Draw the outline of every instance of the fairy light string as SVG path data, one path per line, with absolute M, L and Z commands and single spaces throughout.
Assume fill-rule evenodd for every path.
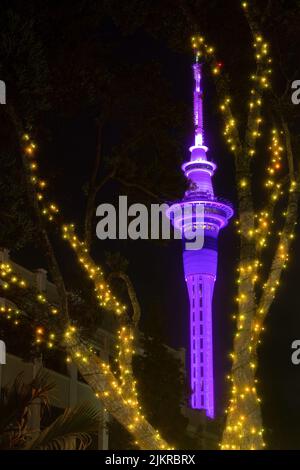
M 47 322 L 41 322 L 41 324 L 35 327 L 35 345 L 44 345 L 50 349 L 60 347 L 62 343 L 68 345 L 68 351 L 70 355 L 66 358 L 66 362 L 71 362 L 71 356 L 75 361 L 83 376 L 87 378 L 97 398 L 101 399 L 104 405 L 110 412 L 118 414 L 120 407 L 120 402 L 124 408 L 128 410 L 126 416 L 127 431 L 132 432 L 140 429 L 140 438 L 134 442 L 139 446 L 144 446 L 149 432 L 148 427 L 144 428 L 146 421 L 139 403 L 136 388 L 136 382 L 131 380 L 131 361 L 126 361 L 133 355 L 133 335 L 130 328 L 124 326 L 118 331 L 119 348 L 120 373 L 119 378 L 114 374 L 109 363 L 99 359 L 95 353 L 93 346 L 78 340 L 78 328 L 70 323 L 59 336 L 56 331 L 48 328 Z M 31 289 L 27 282 L 14 272 L 11 263 L 1 263 L 0 268 L 0 288 L 7 293 L 13 286 L 22 291 Z M 42 305 L 45 310 L 45 317 L 49 318 L 49 315 L 58 315 L 59 311 L 53 304 L 49 303 L 46 296 L 39 292 L 35 292 L 35 300 Z M 0 316 L 5 314 L 8 320 L 17 315 L 18 325 L 21 309 L 7 305 L 0 305 Z M 158 449 L 171 449 L 157 431 L 153 430 L 153 439 Z M 97 379 L 101 370 L 101 382 Z
M 240 264 L 237 270 L 238 297 L 236 299 L 239 313 L 233 316 L 236 322 L 235 345 L 235 351 L 230 354 L 232 361 L 232 373 L 228 376 L 231 386 L 229 406 L 226 411 L 228 417 L 221 447 L 223 449 L 259 449 L 265 447 L 263 436 L 264 431 L 259 420 L 255 423 L 252 417 L 254 408 L 262 403 L 257 391 L 257 379 L 255 375 L 257 366 L 256 349 L 264 329 L 264 318 L 271 302 L 274 298 L 278 288 L 281 270 L 287 266 L 290 244 L 294 237 L 295 220 L 295 204 L 283 214 L 283 230 L 276 233 L 274 215 L 274 209 L 280 199 L 286 194 L 281 175 L 284 149 L 281 140 L 281 132 L 273 128 L 271 137 L 270 154 L 270 161 L 266 169 L 267 175 L 265 186 L 268 192 L 266 207 L 256 214 L 253 211 L 253 221 L 248 220 L 243 213 L 236 223 L 238 234 L 253 242 L 254 249 L 252 258 Z M 234 154 L 237 164 L 243 160 L 247 170 L 252 159 L 256 156 L 258 141 L 261 137 L 263 121 L 262 110 L 264 93 L 271 87 L 270 83 L 272 59 L 269 52 L 269 45 L 252 20 L 248 2 L 241 2 L 253 35 L 253 46 L 256 65 L 256 72 L 250 76 L 250 98 L 248 102 L 246 133 L 242 145 L 238 123 L 233 114 L 231 97 L 224 94 L 226 80 L 223 74 L 223 63 L 216 57 L 215 48 L 209 44 L 203 36 L 193 36 L 192 45 L 198 60 L 204 59 L 211 69 L 220 97 L 220 109 L 224 123 L 224 137 L 229 149 Z M 261 279 L 260 270 L 263 266 L 262 259 L 263 253 L 273 236 L 280 237 L 267 281 Z M 245 176 L 241 175 L 237 185 L 240 196 L 251 194 L 251 182 L 246 171 Z M 262 294 L 257 306 L 248 298 L 259 285 Z M 299 190 L 298 182 L 292 180 L 288 189 L 289 199 L 288 208 L 294 193 Z M 245 370 L 244 376 L 238 372 L 241 367 Z
M 257 139 L 261 137 L 261 127 L 263 120 L 261 116 L 261 109 L 263 102 L 262 97 L 266 89 L 270 87 L 269 78 L 272 72 L 271 65 L 272 60 L 269 55 L 269 46 L 261 34 L 257 35 L 253 44 L 255 51 L 256 60 L 258 65 L 256 74 L 251 75 L 252 86 L 250 94 L 247 130 L 247 135 L 245 140 L 247 143 L 247 148 L 243 151 L 251 157 L 255 155 L 255 148 Z M 230 151 L 237 154 L 243 150 L 240 143 L 237 122 L 232 113 L 231 108 L 231 97 L 224 95 L 221 99 L 220 107 L 219 108 L 223 116 L 224 122 L 224 135 Z M 217 83 L 222 73 L 223 64 L 216 58 L 215 48 L 208 44 L 203 36 L 194 36 L 192 39 L 192 46 L 198 60 L 203 56 L 209 65 L 212 73 L 215 77 Z
M 104 362 L 98 363 L 96 359 L 89 348 L 84 346 L 76 340 L 77 334 L 77 328 L 73 325 L 69 325 L 64 333 L 64 341 L 80 368 L 80 364 L 85 365 L 81 372 L 84 377 L 89 366 L 93 369 L 95 374 L 99 375 L 98 366 L 104 375 L 109 378 L 108 385 L 101 390 L 96 390 L 96 396 L 101 399 L 109 410 L 113 410 L 116 405 L 116 400 L 122 400 L 122 406 L 129 409 L 129 414 L 127 426 L 128 431 L 133 433 L 141 427 L 141 437 L 135 445 L 143 445 L 143 432 L 147 432 L 149 435 L 149 430 L 143 431 L 146 423 L 138 397 L 135 380 L 133 375 L 131 361 L 134 350 L 134 336 L 132 328 L 123 325 L 118 332 L 116 345 L 117 351 L 116 358 L 119 370 L 119 378 L 113 373 L 108 363 Z M 61 222 L 61 217 L 58 205 L 52 201 L 48 202 L 46 195 L 47 182 L 38 175 L 37 151 L 37 145 L 31 138 L 29 134 L 25 134 L 22 140 L 24 144 L 23 150 L 27 160 L 27 166 L 33 188 L 36 201 L 41 214 L 48 222 L 57 224 L 60 228 L 63 239 L 67 241 L 69 245 L 74 252 L 80 265 L 94 285 L 94 291 L 100 306 L 112 312 L 118 317 L 123 317 L 126 324 L 126 306 L 113 295 L 109 286 L 105 279 L 103 271 L 91 258 L 86 243 L 77 236 L 74 224 L 66 224 Z M 165 449 L 170 448 L 155 429 L 153 438 L 158 448 Z M 43 343 L 45 336 L 45 328 L 39 327 L 36 331 L 36 342 Z M 54 332 L 48 335 L 48 347 L 54 347 Z M 92 379 L 89 372 L 89 384 Z M 69 355 L 67 362 L 71 360 Z M 96 383 L 93 388 L 97 389 Z

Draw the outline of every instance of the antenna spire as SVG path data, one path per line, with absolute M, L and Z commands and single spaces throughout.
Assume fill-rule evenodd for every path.
M 198 61 L 198 57 L 196 54 L 196 60 L 193 66 L 195 84 L 194 93 L 194 113 L 195 135 L 195 147 L 202 147 L 204 144 L 204 140 L 203 117 L 203 95 L 201 87 L 202 69 L 202 65 Z

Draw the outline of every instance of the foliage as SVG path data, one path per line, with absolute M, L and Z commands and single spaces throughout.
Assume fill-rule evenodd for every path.
M 99 427 L 99 412 L 97 410 L 87 403 L 83 403 L 74 408 L 65 410 L 53 423 L 38 434 L 38 436 L 31 441 L 25 446 L 25 450 L 62 450 L 67 449 L 70 444 L 70 440 L 75 440 L 76 450 L 85 450 L 91 443 L 91 439 L 90 434 L 98 431 Z
M 84 403 L 73 408 L 67 409 L 51 424 L 40 432 L 30 428 L 30 407 L 39 400 L 41 408 L 41 414 L 45 413 L 49 407 L 49 392 L 53 390 L 54 384 L 49 382 L 49 378 L 47 374 L 40 371 L 30 383 L 26 383 L 23 378 L 23 374 L 18 375 L 12 384 L 5 387 L 1 390 L 0 407 L 0 450 L 62 450 L 67 449 L 73 439 L 77 449 L 82 450 L 89 446 L 91 441 L 90 434 L 96 432 L 99 427 L 99 412 L 88 404 Z

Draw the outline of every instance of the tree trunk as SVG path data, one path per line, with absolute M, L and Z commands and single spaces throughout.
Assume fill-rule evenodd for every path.
M 238 284 L 238 312 L 236 320 L 237 324 L 232 356 L 233 364 L 230 378 L 231 384 L 231 395 L 227 413 L 226 425 L 222 440 L 221 449 L 241 449 L 247 450 L 256 449 L 262 449 L 264 445 L 262 437 L 262 421 L 259 400 L 257 396 L 255 372 L 256 366 L 256 349 L 252 347 L 253 334 L 252 329 L 257 306 L 255 292 L 255 282 L 258 266 L 256 258 L 256 251 L 255 240 L 253 236 L 255 228 L 250 165 L 238 158 L 237 167 L 243 169 L 237 176 L 239 208 L 240 258 Z
M 99 398 L 108 412 L 126 429 L 130 432 L 134 439 L 134 443 L 142 450 L 155 450 L 170 449 L 170 446 L 161 438 L 159 434 L 148 422 L 141 414 L 136 401 L 125 398 L 122 392 L 120 384 L 111 371 L 108 364 L 100 360 L 94 353 L 90 353 L 88 349 L 78 338 L 72 337 L 65 341 L 65 348 L 76 364 L 81 374 L 91 388 Z

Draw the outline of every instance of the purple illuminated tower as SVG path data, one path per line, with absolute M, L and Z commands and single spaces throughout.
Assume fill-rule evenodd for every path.
M 212 184 L 212 177 L 216 169 L 216 165 L 208 159 L 206 154 L 208 149 L 204 144 L 203 105 L 203 97 L 201 85 L 201 64 L 195 62 L 193 66 L 195 84 L 194 99 L 195 144 L 190 148 L 191 155 L 190 160 L 182 165 L 182 169 L 189 182 L 189 188 L 186 192 L 184 198 L 179 203 L 182 209 L 187 205 L 194 207 L 200 204 L 204 209 L 203 217 L 195 216 L 192 225 L 194 230 L 201 229 L 204 234 L 204 243 L 202 248 L 197 250 L 184 249 L 183 256 L 184 272 L 188 290 L 190 305 L 190 381 L 192 393 L 191 398 L 191 407 L 195 409 L 204 409 L 208 417 L 214 418 L 214 384 L 213 361 L 212 308 L 212 300 L 217 271 L 217 260 L 218 254 L 217 241 L 219 232 L 233 215 L 233 209 L 229 203 L 214 196 L 214 192 Z M 182 228 L 191 226 L 191 219 L 174 215 L 173 225 L 180 224 Z

